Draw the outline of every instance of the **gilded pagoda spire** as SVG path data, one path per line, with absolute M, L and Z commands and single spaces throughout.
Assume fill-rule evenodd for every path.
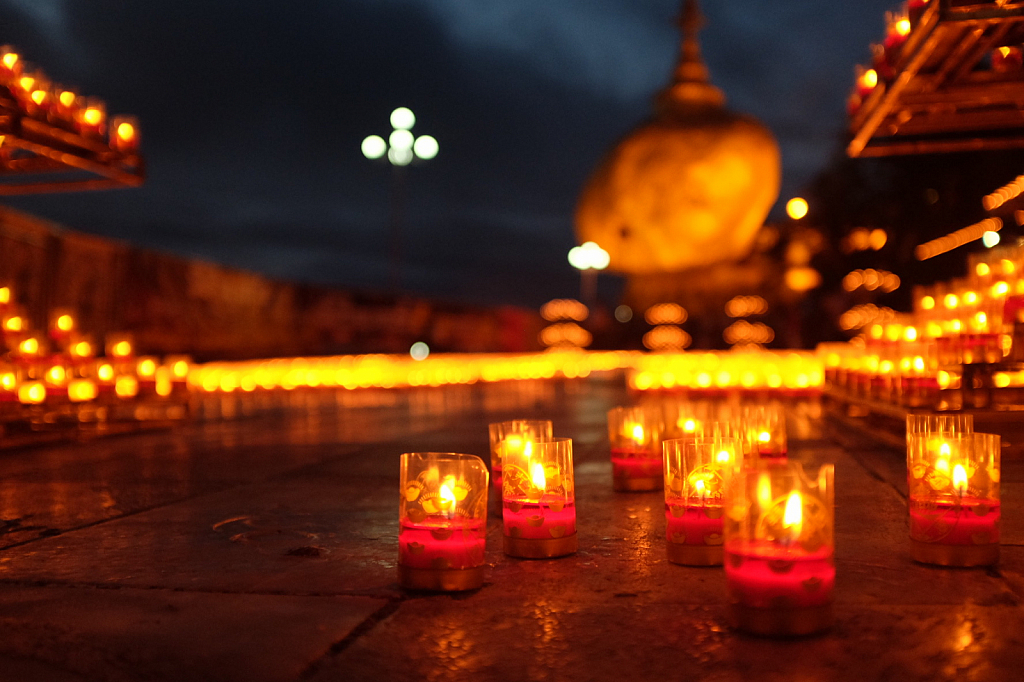
M 699 7 L 697 0 L 685 0 L 678 21 L 682 37 L 679 60 L 675 69 L 672 83 L 657 96 L 659 113 L 723 106 L 726 98 L 720 89 L 711 84 L 708 70 L 702 58 L 698 35 L 705 22 Z

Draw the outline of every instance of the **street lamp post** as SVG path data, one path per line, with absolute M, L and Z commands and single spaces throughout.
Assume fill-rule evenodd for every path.
M 580 271 L 581 277 L 581 301 L 590 308 L 594 308 L 597 300 L 597 272 L 604 269 L 609 265 L 610 259 L 609 254 L 594 242 L 586 242 L 582 245 L 572 248 L 567 255 L 570 265 Z
M 416 121 L 415 116 L 411 110 L 405 107 L 399 107 L 392 112 L 390 118 L 392 129 L 387 140 L 377 135 L 369 135 L 362 141 L 361 148 L 363 154 L 367 159 L 374 160 L 386 157 L 392 168 L 392 192 L 390 222 L 390 285 L 393 292 L 397 294 L 401 286 L 401 225 L 404 218 L 405 196 L 405 168 L 415 160 L 431 160 L 437 155 L 439 148 L 437 140 L 429 135 L 414 136 L 411 130 Z

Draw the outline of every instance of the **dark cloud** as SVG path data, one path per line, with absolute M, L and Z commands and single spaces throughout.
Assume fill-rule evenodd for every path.
M 417 111 L 417 130 L 439 139 L 442 153 L 424 166 L 409 168 L 403 238 L 407 284 L 416 290 L 453 299 L 531 304 L 574 293 L 577 281 L 564 256 L 573 243 L 572 214 L 577 193 L 605 150 L 649 114 L 651 97 L 666 82 L 678 50 L 677 0 L 325 0 L 296 3 L 226 0 L 0 0 L 4 42 L 15 44 L 55 80 L 105 98 L 112 112 L 135 112 L 141 119 L 151 177 L 140 190 L 24 198 L 9 202 L 75 228 L 284 277 L 362 287 L 387 286 L 390 168 L 362 159 L 358 146 L 365 134 L 387 134 L 389 110 L 403 104 Z M 760 117 L 779 137 L 784 163 L 783 199 L 801 188 L 834 151 L 845 120 L 843 109 L 855 62 L 866 58 L 868 42 L 880 38 L 886 1 L 848 3 L 738 0 L 703 3 L 709 22 L 702 41 L 713 79 L 728 95 L 731 107 Z

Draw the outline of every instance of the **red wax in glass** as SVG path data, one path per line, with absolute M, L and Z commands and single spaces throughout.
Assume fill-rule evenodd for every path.
M 950 545 L 974 545 L 999 543 L 1000 503 L 969 497 L 963 497 L 959 504 L 952 502 L 942 502 L 926 505 L 912 499 L 910 511 L 910 526 L 911 538 L 919 541 Z
M 663 462 L 660 456 L 650 450 L 639 448 L 611 448 L 611 459 L 613 466 L 613 477 L 618 478 L 654 478 L 663 476 Z
M 830 603 L 835 577 L 835 568 L 832 561 L 831 548 L 822 548 L 814 552 L 808 552 L 798 548 L 787 549 L 766 543 L 762 546 L 753 545 L 726 547 L 724 563 L 729 590 L 744 606 L 758 608 L 788 607 L 795 608 L 821 606 Z
M 486 534 L 483 520 L 426 520 L 421 523 L 412 523 L 404 519 L 400 522 L 399 541 L 399 563 L 410 568 L 435 569 L 441 568 L 460 569 L 470 568 L 482 565 L 484 558 L 485 540 Z
M 758 444 L 758 452 L 760 457 L 765 458 L 786 458 L 788 453 L 788 448 L 785 446 L 779 446 L 771 442 L 766 443 L 760 442 Z
M 666 502 L 666 538 L 671 543 L 703 546 L 721 544 L 723 529 L 723 508 L 721 504 L 709 503 L 704 505 L 696 504 L 676 504 Z
M 564 503 L 562 498 L 545 498 L 538 502 L 520 501 L 507 499 L 503 501 L 503 512 L 504 534 L 508 536 L 529 539 L 549 539 L 570 536 L 576 532 L 576 516 L 573 502 Z

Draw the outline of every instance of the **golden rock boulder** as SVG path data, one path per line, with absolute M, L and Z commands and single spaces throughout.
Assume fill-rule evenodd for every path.
M 778 147 L 772 133 L 753 118 L 725 110 L 723 93 L 710 84 L 695 37 L 701 21 L 695 2 L 687 1 L 681 22 L 684 33 L 682 55 L 672 84 L 657 97 L 655 118 L 637 129 L 616 146 L 599 167 L 581 194 L 576 213 L 576 231 L 579 242 L 595 241 L 610 254 L 610 270 L 632 275 L 674 272 L 742 259 L 749 253 L 756 234 L 779 194 L 780 158 Z

